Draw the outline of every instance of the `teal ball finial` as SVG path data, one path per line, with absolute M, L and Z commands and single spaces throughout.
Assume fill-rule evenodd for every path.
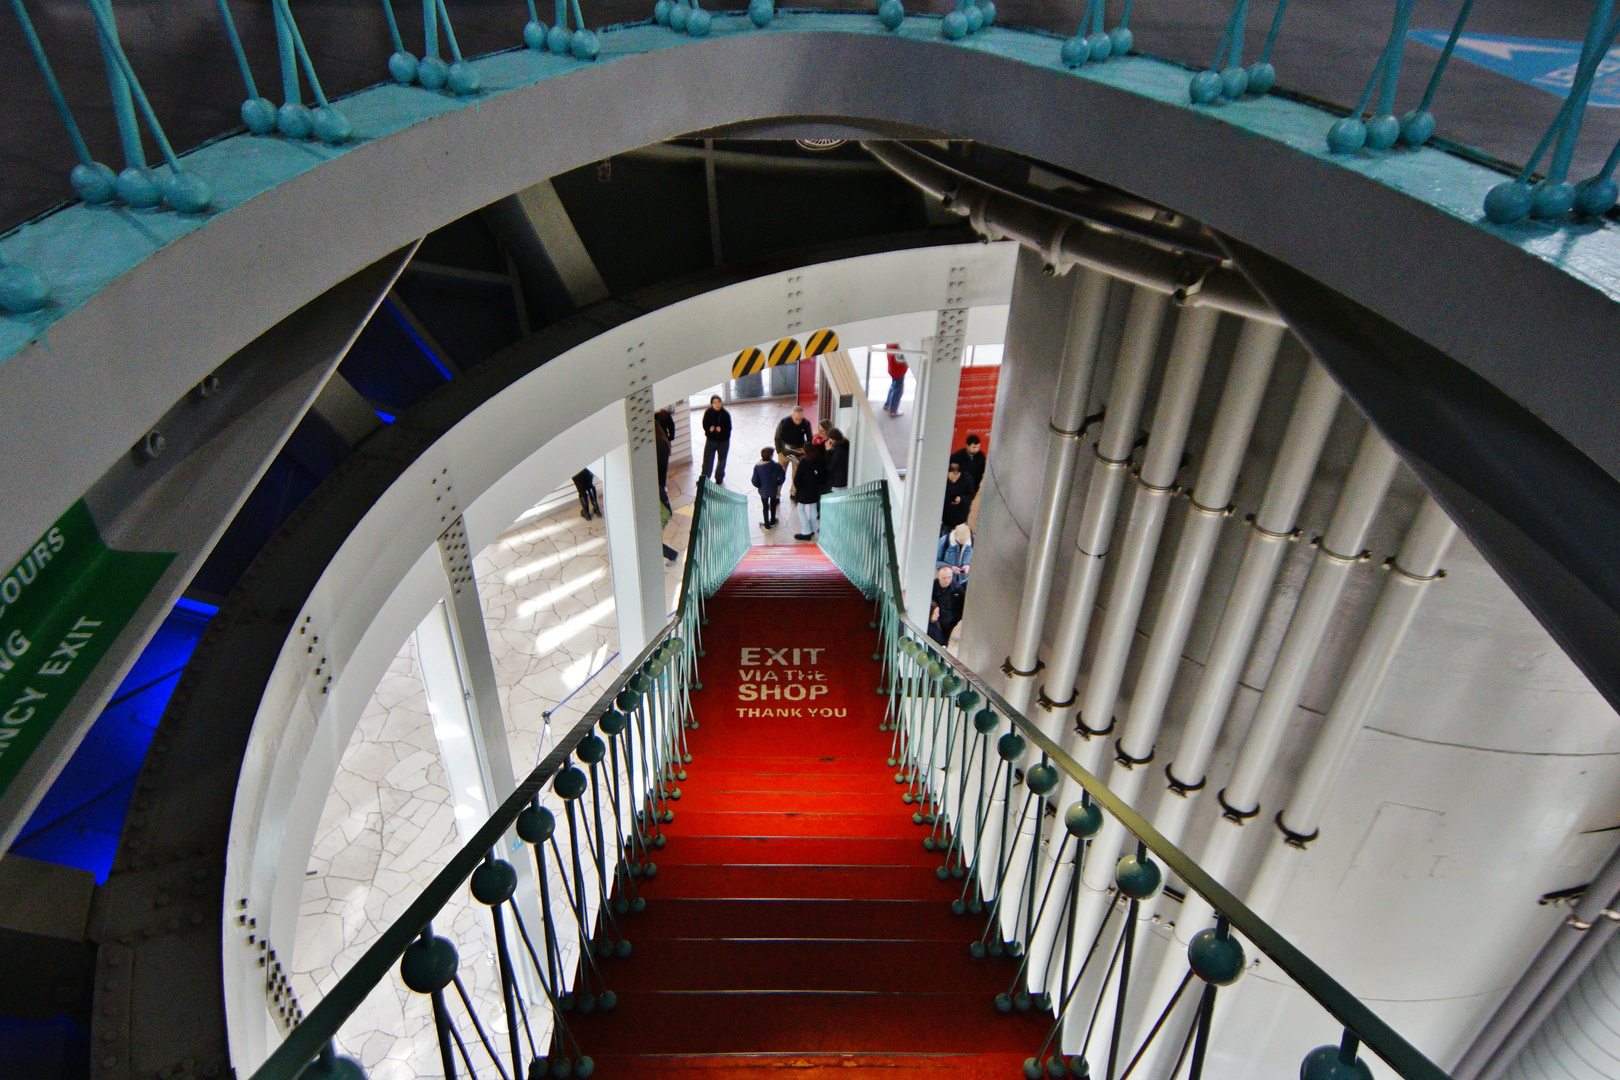
M 530 20 L 524 26 L 522 35 L 525 46 L 534 51 L 543 51 L 546 46 L 546 40 L 548 28 L 544 22 L 537 20 Z
M 439 90 L 445 87 L 449 79 L 449 65 L 439 57 L 425 57 L 418 62 L 417 79 L 418 83 L 423 87 L 430 90 Z
M 542 843 L 553 835 L 555 830 L 555 817 L 547 808 L 539 806 L 531 806 L 520 813 L 516 822 L 516 831 L 521 840 L 532 845 L 536 845 Z
M 1299 1080 L 1372 1080 L 1371 1068 L 1358 1056 L 1351 1062 L 1342 1061 L 1340 1047 L 1326 1044 L 1313 1050 L 1302 1061 Z
M 1270 92 L 1276 82 L 1276 71 L 1274 65 L 1268 62 L 1258 62 L 1249 66 L 1247 93 L 1252 96 L 1263 96 Z
M 0 308 L 12 314 L 23 314 L 43 308 L 49 301 L 49 288 L 41 277 L 31 268 L 14 263 L 0 265 Z
M 1065 40 L 1060 50 L 1060 60 L 1066 67 L 1076 68 L 1085 64 L 1089 58 L 1089 49 L 1083 36 L 1077 35 Z
M 1086 41 L 1090 62 L 1099 62 L 1106 61 L 1112 54 L 1112 39 L 1108 34 L 1101 32 L 1087 36 Z
M 451 92 L 457 96 L 467 96 L 478 92 L 481 87 L 481 77 L 472 66 L 464 61 L 456 61 L 450 65 L 447 75 L 447 85 Z
M 547 50 L 556 55 L 571 55 L 572 32 L 567 26 L 559 24 L 551 27 L 547 35 Z
M 968 26 L 969 35 L 981 32 L 984 24 L 982 11 L 974 4 L 970 4 L 964 11 Z
M 408 85 L 415 81 L 418 74 L 419 62 L 414 55 L 404 52 L 395 52 L 390 57 L 387 64 L 391 79 L 401 85 Z
M 265 98 L 256 97 L 244 100 L 240 109 L 240 115 L 244 124 L 253 134 L 262 136 L 272 134 L 277 128 L 277 115 L 275 106 Z
M 707 10 L 695 7 L 687 21 L 687 35 L 697 38 L 707 37 L 712 27 L 712 16 Z
M 90 204 L 102 204 L 110 201 L 115 197 L 117 177 L 109 167 L 99 162 L 93 162 L 89 165 L 81 164 L 74 166 L 70 173 L 70 183 L 81 199 Z
M 652 679 L 643 671 L 638 671 L 629 678 L 626 684 L 629 689 L 640 695 L 645 695 L 653 686 Z M 579 33 L 585 33 L 581 31 L 575 34 L 577 39 Z
M 1068 1070 L 1073 1080 L 1090 1080 L 1089 1064 L 1084 1056 L 1075 1056 L 1068 1059 Z
M 1337 154 L 1352 153 L 1361 149 L 1367 142 L 1367 127 L 1360 119 L 1353 117 L 1344 117 L 1334 123 L 1329 129 L 1327 140 L 1330 151 Z
M 946 697 L 954 697 L 963 690 L 967 682 L 959 675 L 953 672 L 948 674 L 941 680 L 939 689 L 941 694 Z
M 1118 57 L 1127 56 L 1134 44 L 1134 34 L 1128 27 L 1120 26 L 1108 32 L 1112 42 L 1112 50 L 1111 55 Z M 1054 1061 L 1060 1060 L 1054 1057 Z
M 1096 804 L 1077 801 L 1069 806 L 1065 813 L 1065 827 L 1071 836 L 1083 840 L 1093 837 L 1099 832 L 1103 822 L 1103 816 L 1100 808 Z
M 654 21 L 660 26 L 670 26 L 670 14 L 674 6 L 673 0 L 657 0 L 654 7 Z
M 175 211 L 185 214 L 197 214 L 207 209 L 212 199 L 211 187 L 200 177 L 191 172 L 181 172 L 158 181 L 165 202 Z
M 1120 859 L 1116 867 L 1116 882 L 1121 893 L 1130 899 L 1143 900 L 1155 895 L 1162 881 L 1162 871 L 1149 857 L 1131 854 Z
M 1555 221 L 1564 217 L 1574 205 L 1576 195 L 1575 186 L 1565 181 L 1556 181 L 1549 179 L 1541 182 L 1535 186 L 1529 213 L 1532 218 L 1545 221 Z
M 158 205 L 162 198 L 161 193 L 148 169 L 132 166 L 119 173 L 115 181 L 115 191 L 118 198 L 128 206 L 136 208 L 148 208 Z
M 634 711 L 641 704 L 641 695 L 627 688 L 619 693 L 615 698 L 615 706 L 618 710 L 627 714 Z
M 352 124 L 343 112 L 332 106 L 327 106 L 315 109 L 312 114 L 313 133 L 321 141 L 329 145 L 337 145 L 348 141 L 353 135 Z
M 956 698 L 956 705 L 964 711 L 972 711 L 980 704 L 981 698 L 977 692 L 969 688 L 961 691 Z
M 400 974 L 403 982 L 413 992 L 427 994 L 444 989 L 454 978 L 460 959 L 453 944 L 446 938 L 430 934 L 420 937 L 405 949 L 400 962 Z
M 1024 739 L 1015 732 L 1008 732 L 998 740 L 997 751 L 1000 757 L 1005 761 L 1011 762 L 1016 760 L 1024 754 L 1027 745 Z
M 1024 1060 L 1022 1067 L 1025 1080 L 1042 1080 L 1043 1072 L 1040 1062 L 1035 1057 L 1029 1057 Z M 1000 1010 L 1000 998 L 1007 995 L 999 995 L 996 1003 L 998 1010 L 1003 1011 L 1009 1010 Z
M 552 1061 L 550 1073 L 554 1080 L 570 1080 L 573 1073 L 573 1065 L 570 1059 L 563 1057 L 558 1057 Z M 573 1003 L 573 998 L 570 994 L 569 999 L 571 1006 Z
M 1242 975 L 1245 965 L 1245 956 L 1241 943 L 1228 933 L 1224 938 L 1213 928 L 1206 928 L 1193 936 L 1188 946 L 1188 963 L 1195 975 L 1207 983 L 1220 987 L 1231 986 Z
M 1220 97 L 1222 85 L 1221 77 L 1218 72 L 1205 70 L 1195 74 L 1189 84 L 1189 97 L 1194 104 L 1207 105 L 1217 101 Z
M 764 28 L 771 22 L 774 15 L 774 6 L 771 0 L 750 0 L 748 7 L 748 15 L 751 22 L 756 28 Z
M 1435 117 L 1427 111 L 1413 111 L 1404 115 L 1401 119 L 1400 141 L 1407 146 L 1415 148 L 1426 144 L 1434 133 L 1436 124 Z
M 591 1057 L 582 1055 L 574 1064 L 574 1076 L 580 1080 L 586 1080 L 594 1074 L 594 1061 Z M 603 1011 L 611 1011 L 611 1007 L 602 1002 Z M 602 997 L 606 998 L 612 994 L 612 991 L 607 991 Z
M 587 785 L 587 780 L 584 772 L 573 766 L 568 766 L 558 772 L 553 781 L 553 790 L 562 798 L 569 800 L 577 799 L 585 792 Z
M 958 10 L 950 12 L 945 16 L 942 22 L 942 32 L 944 37 L 949 40 L 956 41 L 963 39 L 968 33 L 968 22 L 964 13 Z
M 517 883 L 516 871 L 509 862 L 497 859 L 483 862 L 472 873 L 469 884 L 472 895 L 479 902 L 487 906 L 492 906 L 506 901 L 514 895 Z
M 1366 144 L 1369 149 L 1381 151 L 1391 149 L 1399 139 L 1401 132 L 1401 122 L 1393 115 L 1385 114 L 1373 118 L 1366 125 Z
M 1530 210 L 1534 195 L 1528 184 L 1518 180 L 1502 182 L 1493 187 L 1487 195 L 1484 204 L 1485 215 L 1494 224 L 1503 225 L 1517 223 L 1527 216 Z
M 887 29 L 892 31 L 898 29 L 904 21 L 905 15 L 903 3 L 899 0 L 881 0 L 878 6 L 877 12 L 880 23 Z
M 1037 764 L 1028 770 L 1025 775 L 1025 784 L 1029 791 L 1038 796 L 1044 796 L 1050 794 L 1058 785 L 1060 781 L 1060 775 L 1055 768 L 1047 764 Z
M 296 1075 L 298 1080 L 368 1080 L 362 1064 L 352 1058 L 334 1053 L 328 1048 Z
M 982 27 L 988 29 L 994 25 L 997 14 L 997 9 L 994 0 L 980 0 L 978 7 L 982 16 Z
M 600 763 L 606 757 L 606 744 L 600 737 L 593 734 L 587 736 L 581 740 L 576 749 L 576 754 L 581 761 L 590 764 Z
M 926 671 L 928 678 L 932 681 L 938 681 L 945 677 L 947 671 L 946 666 L 937 660 L 930 660 L 926 666 Z
M 1247 70 L 1241 66 L 1233 65 L 1222 70 L 1219 75 L 1221 82 L 1221 97 L 1227 100 L 1235 100 L 1243 96 L 1248 90 L 1249 79 Z
M 278 131 L 286 138 L 298 140 L 308 138 L 314 131 L 312 111 L 307 107 L 298 103 L 285 103 L 278 109 L 277 118 Z
M 598 722 L 599 729 L 605 734 L 611 737 L 619 735 L 627 728 L 627 717 L 619 711 L 610 709 L 603 713 Z
M 676 3 L 670 13 L 669 27 L 679 33 L 685 33 L 692 13 L 691 5 L 684 3 Z
M 1611 177 L 1589 179 L 1578 185 L 1574 208 L 1577 215 L 1586 218 L 1593 218 L 1602 216 L 1615 206 L 1620 197 L 1620 186 Z
M 980 734 L 987 735 L 995 731 L 999 725 L 1001 719 L 993 710 L 987 707 L 975 714 L 973 723 L 976 731 Z

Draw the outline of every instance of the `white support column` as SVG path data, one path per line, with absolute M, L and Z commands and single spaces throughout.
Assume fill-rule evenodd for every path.
M 625 397 L 626 443 L 608 452 L 603 498 L 613 579 L 619 652 L 627 660 L 636 656 L 667 621 L 653 421 L 654 407 L 650 388 L 644 387 Z
M 920 626 L 927 623 L 931 601 L 935 559 L 958 396 L 960 371 L 968 309 L 952 308 L 938 312 L 935 336 L 925 347 L 925 358 L 912 368 L 918 379 L 913 412 L 913 433 L 909 456 L 898 550 L 907 615 Z M 961 268 L 953 268 L 953 276 L 965 273 Z

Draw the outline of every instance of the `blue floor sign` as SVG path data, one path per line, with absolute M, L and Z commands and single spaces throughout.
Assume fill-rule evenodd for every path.
M 1454 56 L 1561 97 L 1567 97 L 1579 63 L 1581 43 L 1569 40 L 1526 38 L 1479 34 L 1463 34 L 1459 39 Z M 1610 51 L 1600 64 L 1590 93 L 1589 104 L 1598 107 L 1620 107 L 1620 47 Z M 1449 36 L 1448 30 L 1411 30 L 1409 39 L 1438 50 L 1443 48 Z

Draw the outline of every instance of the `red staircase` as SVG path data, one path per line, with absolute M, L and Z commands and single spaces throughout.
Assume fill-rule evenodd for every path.
M 708 607 L 701 675 L 705 688 L 692 696 L 699 728 L 688 733 L 693 762 L 654 878 L 641 886 L 648 910 L 621 923 L 635 947 L 631 959 L 607 961 L 604 972 L 621 1001 L 613 1015 L 570 1018 L 605 1079 L 671 1076 L 758 1077 L 769 1071 L 810 1080 L 874 1069 L 887 1078 L 1020 1078 L 1023 1059 L 1038 1048 L 1046 1028 L 1035 1014 L 997 1014 L 992 998 L 1012 981 L 1016 960 L 971 960 L 967 945 L 983 930 L 983 918 L 953 917 L 948 907 L 961 885 L 936 879 L 940 856 L 927 852 L 886 762 L 890 734 L 878 730 L 888 700 L 880 693 L 870 606 L 815 546 L 754 547 Z

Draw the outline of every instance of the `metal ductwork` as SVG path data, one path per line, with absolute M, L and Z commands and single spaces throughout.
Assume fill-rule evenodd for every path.
M 880 162 L 922 190 L 940 199 L 947 210 L 967 218 L 974 229 L 987 240 L 1011 239 L 1040 253 L 1055 273 L 1065 273 L 1076 265 L 1098 270 L 1138 286 L 1171 296 L 1182 305 L 1207 307 L 1282 326 L 1283 320 L 1236 269 L 1198 244 L 1199 250 L 1170 250 L 1179 243 L 1174 230 L 1154 228 L 1151 221 L 1134 222 L 1115 210 L 1090 216 L 1071 208 L 1062 208 L 1002 190 L 962 174 L 905 145 L 892 142 L 862 142 L 863 148 Z

